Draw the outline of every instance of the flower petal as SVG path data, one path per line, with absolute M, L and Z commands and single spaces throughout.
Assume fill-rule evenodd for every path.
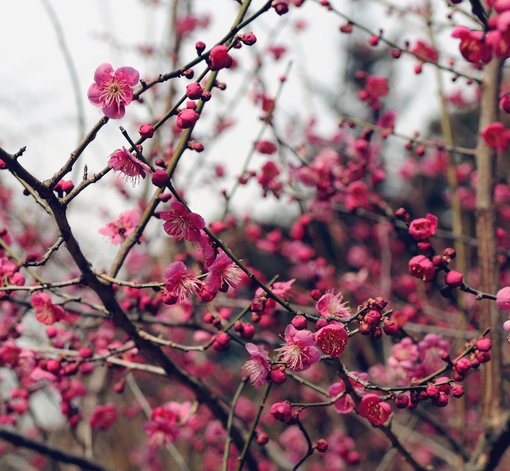
M 125 113 L 125 108 L 123 104 L 122 103 L 118 103 L 118 104 L 114 101 L 113 100 L 110 104 L 106 104 L 103 108 L 103 111 L 106 116 L 111 119 L 119 119 L 123 117 Z
M 121 67 L 116 70 L 114 75 L 114 79 L 120 81 L 124 81 L 130 85 L 135 87 L 139 81 L 139 72 L 131 67 Z
M 103 101 L 100 97 L 102 92 L 101 87 L 98 86 L 97 83 L 94 83 L 89 87 L 88 92 L 88 96 L 89 102 L 95 106 L 100 107 L 104 106 L 103 105 Z
M 98 85 L 104 84 L 105 83 L 109 83 L 112 79 L 114 74 L 114 70 L 110 63 L 102 63 L 96 70 L 94 75 L 94 79 Z

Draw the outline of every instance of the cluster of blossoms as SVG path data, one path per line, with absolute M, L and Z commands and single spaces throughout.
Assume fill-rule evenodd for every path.
M 494 56 L 500 59 L 505 59 L 510 56 L 510 6 L 506 0 L 491 0 L 487 2 L 488 8 L 494 8 L 496 15 L 492 16 L 488 21 L 488 31 L 472 30 L 464 26 L 459 26 L 454 29 L 452 33 L 452 37 L 460 39 L 460 52 L 467 61 L 475 63 L 481 62 L 485 64 L 491 61 Z
M 0 236 L 13 253 L 23 248 L 27 255 L 18 259 L 0 248 L 0 285 L 11 291 L 0 291 L 0 366 L 11 369 L 17 385 L 0 405 L 0 423 L 14 425 L 21 418 L 28 420 L 31 394 L 49 384 L 59 401 L 61 413 L 73 429 L 85 418 L 91 428 L 106 432 L 117 423 L 138 416 L 142 400 L 129 407 L 116 401 L 98 405 L 83 418 L 81 404 L 88 392 L 83 377 L 107 363 L 113 391 L 121 395 L 127 383 L 135 394 L 138 378 L 152 412 L 145 421 L 146 449 L 137 451 L 135 460 L 144 469 L 165 469 L 159 451 L 175 442 L 191 457 L 190 467 L 244 467 L 240 460 L 253 460 L 260 471 L 276 471 L 285 458 L 294 463 L 311 457 L 310 471 L 331 471 L 357 465 L 371 454 L 355 451 L 355 440 L 337 427 L 338 418 L 349 430 L 351 412 L 391 435 L 392 408 L 412 410 L 416 405 L 443 407 L 464 393 L 463 379 L 477 378 L 472 372 L 491 359 L 491 341 L 483 336 L 467 342 L 461 354 L 444 335 L 430 332 L 431 310 L 424 299 L 435 284 L 418 287 L 419 281 L 432 282 L 444 271 L 441 312 L 455 312 L 454 289 L 471 292 L 461 273 L 449 268 L 456 251 L 448 247 L 436 254 L 430 239 L 438 232 L 438 217 L 432 214 L 412 220 L 406 210 L 399 209 L 396 216 L 408 226 L 405 234 L 384 215 L 394 203 L 379 190 L 386 177 L 383 144 L 396 125 L 396 113 L 382 110 L 390 91 L 389 79 L 363 70 L 355 74 L 362 87 L 357 96 L 375 117 L 373 126 L 343 117 L 331 135 L 321 135 L 322 122 L 311 117 L 301 130 L 278 133 L 278 95 L 255 90 L 252 95 L 262 123 L 274 131 L 273 140 L 257 140 L 252 149 L 264 163 L 237 176 L 237 183 L 257 185 L 263 196 L 299 204 L 299 216 L 287 225 L 256 223 L 252 216 L 227 215 L 224 219 L 209 224 L 185 205 L 186 194 L 175 192 L 182 174 L 174 171 L 182 150 L 204 151 L 204 144 L 190 137 L 214 90 L 226 90 L 226 83 L 205 80 L 206 73 L 236 68 L 235 50 L 257 43 L 254 33 L 236 33 L 207 52 L 202 40 L 195 43 L 197 55 L 187 68 L 178 68 L 178 80 L 194 80 L 194 66 L 203 61 L 204 73 L 183 88 L 182 98 L 171 112 L 139 127 L 140 140 L 130 149 L 118 148 L 108 157 L 108 167 L 135 184 L 149 175 L 152 181 L 138 204 L 98 231 L 114 244 L 122 244 L 119 254 L 128 256 L 118 276 L 131 281 L 110 280 L 94 267 L 74 275 L 70 283 L 21 287 L 32 294 L 23 301 L 15 287 L 26 284 L 20 271 L 43 256 L 48 243 L 27 232 L 12 242 L 3 229 Z M 96 71 L 88 99 L 110 119 L 121 119 L 132 100 L 152 88 L 142 99 L 162 101 L 156 85 L 169 75 L 138 83 L 140 73 L 128 66 L 116 70 L 104 63 Z M 456 28 L 463 56 L 480 67 L 495 57 L 510 57 L 510 0 L 489 0 L 494 13 L 485 32 Z M 409 180 L 416 174 L 434 179 L 451 169 L 449 151 L 442 147 L 429 152 L 416 133 L 404 148 L 423 159 L 406 169 Z M 477 177 L 469 152 L 465 161 L 455 167 L 462 207 L 473 206 Z M 48 349 L 22 348 L 25 313 L 45 325 Z M 498 121 L 480 131 L 487 145 L 501 153 L 510 141 L 510 132 Z M 439 62 L 439 51 L 420 39 L 397 53 L 411 53 L 420 60 L 414 71 L 419 73 L 424 62 Z M 60 212 L 81 190 L 70 181 L 59 180 L 47 202 L 58 201 Z M 175 22 L 177 42 L 210 21 L 190 14 Z M 171 261 L 163 261 L 157 244 L 146 244 L 141 234 L 150 223 L 157 223 Z M 495 189 L 495 201 L 505 223 L 510 221 L 510 190 L 501 182 Z M 256 58 L 257 69 L 267 60 L 277 61 L 286 56 L 289 46 L 274 44 Z M 174 366 L 178 380 L 160 385 L 152 367 L 149 360 L 159 360 L 167 372 Z M 264 6 L 281 16 L 305 0 L 274 0 Z M 267 454 L 235 442 L 250 429 L 259 447 L 270 443 Z M 148 142 L 143 157 L 141 143 L 153 137 L 170 115 L 176 118 L 168 133 Z M 510 312 L 510 287 L 496 293 L 496 306 Z M 215 184 L 229 177 L 226 165 L 213 163 Z M 214 124 L 214 137 L 234 124 L 231 116 Z M 399 311 L 387 309 L 390 294 L 405 300 Z M 371 224 L 357 220 L 360 213 L 379 216 L 385 221 Z M 510 249 L 506 232 L 498 227 L 498 245 Z M 265 270 L 278 273 L 288 281 L 267 282 Z M 256 389 L 267 385 L 266 393 L 242 390 L 247 378 Z M 135 198 L 118 181 L 117 190 L 132 204 Z M 500 107 L 510 112 L 510 95 L 502 96 Z M 467 330 L 478 328 L 478 312 L 474 312 Z M 282 434 L 273 431 L 274 419 L 285 424 Z M 369 39 L 374 47 L 383 39 L 382 31 Z M 95 301 L 81 293 L 86 287 L 95 291 Z M 228 206 L 232 194 L 222 187 L 221 194 Z M 370 373 L 348 371 L 351 362 Z M 445 316 L 434 326 L 447 327 L 451 320 Z M 377 438 L 369 440 L 364 447 L 381 447 Z M 383 348 L 376 343 L 384 334 L 398 338 L 387 338 Z M 348 22 L 340 31 L 349 32 L 358 25 Z M 310 414 L 318 405 L 328 409 L 322 414 Z M 50 285 L 52 295 L 35 291 Z M 7 198 L 0 185 L 0 208 Z M 334 9 L 327 0 L 319 1 L 326 10 Z M 0 211 L 0 223 L 8 220 L 7 212 Z M 286 161 L 289 148 L 298 159 Z M 415 254 L 407 265 L 406 248 Z M 272 464 L 267 456 L 278 454 L 278 461 Z M 88 328 L 88 315 L 98 324 Z M 508 284 L 508 275 L 501 273 L 502 284 Z M 74 256 L 72 239 L 65 238 Z M 510 331 L 510 317 L 502 327 Z M 354 355 L 343 353 L 355 345 Z M 270 268 L 263 262 L 271 256 Z M 197 402 L 187 401 L 193 393 Z

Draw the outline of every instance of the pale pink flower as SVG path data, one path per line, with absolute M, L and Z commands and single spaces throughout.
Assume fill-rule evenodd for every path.
M 295 281 L 295 278 L 292 279 L 285 282 L 274 282 L 270 287 L 274 294 L 281 298 L 285 300 L 289 298 L 290 293 L 292 285 Z M 266 292 L 261 288 L 257 288 L 255 295 L 260 296 Z
M 125 113 L 125 106 L 131 103 L 133 99 L 133 87 L 139 82 L 139 73 L 133 67 L 122 67 L 114 71 L 113 67 L 108 63 L 104 63 L 97 68 L 94 75 L 95 82 L 90 87 L 88 91 L 88 96 L 90 103 L 102 109 L 107 118 L 118 119 L 123 117 Z
M 250 356 L 250 360 L 246 361 L 243 367 L 250 375 L 250 380 L 256 388 L 257 388 L 269 382 L 268 378 L 269 370 L 269 358 L 267 353 L 263 348 L 251 343 L 246 343 L 246 349 Z
M 178 302 L 188 301 L 191 295 L 199 293 L 201 286 L 201 282 L 196 278 L 194 273 L 188 271 L 184 263 L 179 261 L 178 262 L 174 262 L 167 267 L 165 274 L 165 286 L 168 293 L 172 296 L 176 298 Z
M 417 344 L 419 355 L 420 376 L 427 376 L 440 368 L 444 365 L 444 361 L 442 360 L 442 356 L 450 352 L 450 344 L 443 338 L 441 334 L 429 333 Z
M 149 166 L 137 158 L 124 147 L 116 150 L 110 155 L 108 162 L 108 167 L 115 171 L 122 173 L 126 181 L 131 180 L 135 184 L 139 182 L 140 178 L 145 179 L 146 173 L 152 173 L 152 172 Z
M 321 357 L 320 350 L 316 347 L 312 332 L 305 330 L 297 330 L 291 323 L 286 327 L 285 336 L 286 345 L 276 350 L 282 352 L 282 359 L 292 371 L 302 371 L 307 369 L 319 361 Z
M 329 291 L 319 299 L 316 304 L 316 308 L 319 314 L 325 317 L 334 316 L 344 319 L 347 319 L 351 317 L 350 311 L 345 302 L 342 302 L 343 298 L 344 297 L 340 294 L 335 295 Z
M 119 219 L 107 224 L 107 225 L 99 230 L 100 233 L 106 236 L 112 237 L 113 244 L 120 244 L 128 236 L 133 232 L 140 219 L 140 213 L 136 210 L 130 210 L 120 213 Z
M 222 252 L 216 258 L 209 268 L 209 272 L 205 280 L 206 288 L 212 293 L 216 293 L 220 288 L 227 289 L 230 287 L 235 288 L 241 279 L 242 273 L 241 269 L 228 257 L 226 253 Z
M 176 201 L 171 204 L 171 210 L 163 211 L 160 212 L 160 216 L 165 222 L 163 226 L 166 233 L 174 237 L 179 241 L 186 240 L 191 242 L 195 242 L 199 241 L 201 234 L 201 229 L 205 226 L 205 222 L 201 216 L 195 213 L 190 212 L 182 203 Z
M 32 296 L 31 300 L 31 304 L 35 311 L 35 316 L 38 321 L 46 325 L 50 325 L 65 318 L 65 313 L 64 309 L 60 306 L 53 304 L 49 295 L 45 293 L 37 293 Z

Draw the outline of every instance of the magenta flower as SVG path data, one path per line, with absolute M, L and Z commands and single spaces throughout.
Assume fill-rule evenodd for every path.
M 152 173 L 150 167 L 146 164 L 127 151 L 125 147 L 121 147 L 123 148 L 115 150 L 110 156 L 108 163 L 109 168 L 122 173 L 126 181 L 131 180 L 135 184 L 139 182 L 140 178 L 144 179 L 147 173 Z
M 222 252 L 216 258 L 209 268 L 209 272 L 206 278 L 205 284 L 209 292 L 214 293 L 221 289 L 228 289 L 228 287 L 235 288 L 241 279 L 242 273 L 241 269 L 228 257 L 226 253 Z
M 201 216 L 195 213 L 190 212 L 182 203 L 176 201 L 171 204 L 171 210 L 163 211 L 159 215 L 165 222 L 163 227 L 166 233 L 175 237 L 177 241 L 187 240 L 191 242 L 197 242 L 200 238 L 200 232 L 203 227 L 205 227 L 205 222 Z
M 333 321 L 331 323 L 321 328 L 314 334 L 314 338 L 317 344 L 323 353 L 332 357 L 339 357 L 343 352 L 349 337 L 342 323 Z
M 423 255 L 417 255 L 409 260 L 409 271 L 411 275 L 425 282 L 431 281 L 434 277 L 436 272 L 436 268 L 430 259 Z
M 202 285 L 200 281 L 196 279 L 195 274 L 187 270 L 186 265 L 182 262 L 178 261 L 171 264 L 167 267 L 165 274 L 165 286 L 169 295 L 175 298 L 179 302 L 187 301 L 194 294 L 199 294 Z
M 263 348 L 251 343 L 246 343 L 246 349 L 250 356 L 250 360 L 246 361 L 243 367 L 250 375 L 250 380 L 253 384 L 255 388 L 257 388 L 269 382 L 268 378 L 269 372 L 269 358 L 267 353 Z
M 392 411 L 390 405 L 384 402 L 382 402 L 378 396 L 374 394 L 368 394 L 363 397 L 358 408 L 358 411 L 361 416 L 368 419 L 373 425 L 380 425 L 386 422 Z
M 38 321 L 46 325 L 50 325 L 65 318 L 65 313 L 64 309 L 60 306 L 53 304 L 49 295 L 45 293 L 37 293 L 32 296 L 31 300 L 31 304 L 35 311 L 35 316 Z
M 112 237 L 113 244 L 120 244 L 128 236 L 133 232 L 140 219 L 140 215 L 137 210 L 130 210 L 120 213 L 119 219 L 107 224 L 107 225 L 99 230 L 100 233 L 106 236 Z
M 104 63 L 97 68 L 94 75 L 95 82 L 90 87 L 88 91 L 88 96 L 90 103 L 102 109 L 107 118 L 118 119 L 123 117 L 125 113 L 125 106 L 130 104 L 133 99 L 133 87 L 139 82 L 139 73 L 133 67 L 122 67 L 114 71 L 110 64 Z
M 290 404 L 287 402 L 276 402 L 271 407 L 270 412 L 273 418 L 284 423 L 288 423 L 292 418 L 292 410 Z
M 210 53 L 208 62 L 209 62 L 210 69 L 216 71 L 225 68 L 230 68 L 233 62 L 232 57 L 228 53 L 228 47 L 222 45 L 218 45 L 212 48 Z
M 505 311 L 510 311 L 510 287 L 505 287 L 501 289 L 496 293 L 496 304 L 498 308 L 499 309 Z
M 334 405 L 335 410 L 339 413 L 344 414 L 350 413 L 354 408 L 355 404 L 353 399 L 350 395 L 345 393 L 346 390 L 344 381 L 340 381 L 331 385 L 328 391 L 330 398 L 332 399 L 343 393 L 345 394 L 335 402 Z
M 431 214 L 427 214 L 425 218 L 419 218 L 412 221 L 409 227 L 409 233 L 414 239 L 418 241 L 422 241 L 427 239 L 435 234 L 438 224 L 438 218 Z
M 286 345 L 276 350 L 282 352 L 282 359 L 292 371 L 302 371 L 309 368 L 320 360 L 321 356 L 320 351 L 316 346 L 312 332 L 305 330 L 296 330 L 292 324 L 290 324 L 286 327 L 285 336 Z
M 180 432 L 178 425 L 178 417 L 176 413 L 167 406 L 162 406 L 154 409 L 151 414 L 151 420 L 143 426 L 149 437 L 147 441 L 150 448 L 154 449 L 158 449 L 169 443 L 173 443 L 177 438 Z
M 335 295 L 329 291 L 321 297 L 316 304 L 316 308 L 319 314 L 325 317 L 334 316 L 339 317 L 343 319 L 347 319 L 351 317 L 351 314 L 348 307 L 347 308 L 346 303 L 342 302 L 343 298 L 344 297 L 340 294 Z
M 179 128 L 183 129 L 187 129 L 193 127 L 196 122 L 199 118 L 199 114 L 192 109 L 187 108 L 179 112 L 177 117 L 176 124 Z
M 503 123 L 499 122 L 494 122 L 484 128 L 481 132 L 481 134 L 487 145 L 497 150 L 497 152 L 502 152 L 507 146 L 510 140 L 510 130 L 506 129 Z

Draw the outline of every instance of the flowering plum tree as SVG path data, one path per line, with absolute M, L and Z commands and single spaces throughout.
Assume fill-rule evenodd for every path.
M 510 470 L 510 421 L 508 387 L 510 284 L 510 167 L 506 161 L 510 133 L 505 115 L 510 109 L 503 64 L 510 53 L 510 3 L 506 0 L 424 0 L 419 2 L 308 0 L 236 0 L 222 6 L 232 17 L 230 29 L 215 32 L 211 17 L 201 15 L 201 1 L 149 1 L 142 5 L 159 13 L 170 3 L 173 35 L 168 45 L 145 45 L 139 49 L 146 59 L 162 53 L 167 61 L 154 76 L 130 66 L 113 68 L 108 57 L 90 75 L 89 101 L 100 117 L 65 161 L 55 162 L 46 181 L 27 164 L 30 150 L 0 147 L 0 468 L 12 469 L 160 470 L 165 469 L 246 470 Z M 339 90 L 318 85 L 322 71 L 302 63 L 289 67 L 301 40 L 319 50 L 342 48 L 346 58 Z M 99 168 L 93 168 L 91 142 L 102 139 L 108 126 L 119 130 Z M 417 119 L 411 128 L 405 117 L 411 98 L 419 100 L 420 111 L 438 111 L 439 120 Z M 339 45 L 324 40 L 307 29 L 334 22 Z M 99 210 L 107 189 L 120 196 L 106 216 Z M 303 109 L 286 109 L 285 94 L 313 104 Z M 215 143 L 226 136 L 231 155 L 215 156 Z M 108 250 L 88 246 L 80 235 L 86 231 L 90 240 L 103 240 Z M 205 44 L 202 34 L 214 31 L 216 43 Z M 94 218 L 102 218 L 102 226 L 89 234 Z M 367 16 L 368 4 L 386 14 Z M 247 154 L 240 156 L 241 143 L 249 143 Z M 424 96 L 431 82 L 436 94 Z M 414 81 L 409 93 L 402 83 Z M 236 120 L 249 120 L 244 129 Z

